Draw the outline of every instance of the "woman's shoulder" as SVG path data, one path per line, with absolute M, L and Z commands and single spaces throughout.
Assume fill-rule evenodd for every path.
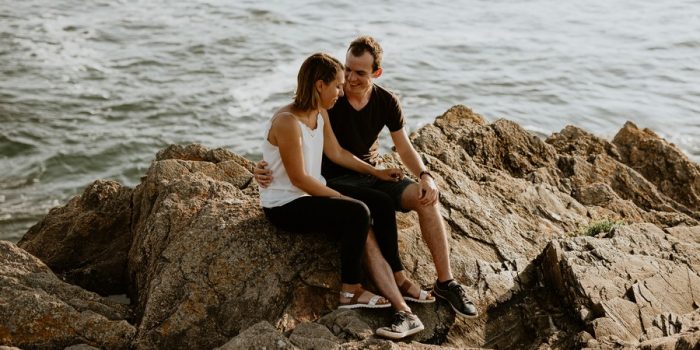
M 291 111 L 283 107 L 283 108 L 277 111 L 273 116 L 271 120 L 271 129 L 281 129 L 288 130 L 290 129 L 297 130 L 299 127 L 297 119 Z

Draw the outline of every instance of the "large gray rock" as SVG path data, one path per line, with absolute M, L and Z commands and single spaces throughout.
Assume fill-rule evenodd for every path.
M 46 265 L 36 258 L 10 242 L 0 240 L 0 316 L 0 344 L 15 346 L 25 349 L 54 349 L 84 343 L 107 349 L 128 349 L 135 334 L 135 328 L 125 320 L 130 317 L 130 311 L 126 306 L 115 303 L 96 294 L 66 283 L 57 278 Z
M 693 162 L 676 146 L 665 141 L 649 129 L 640 130 L 634 123 L 627 122 L 614 138 L 613 142 L 620 151 L 622 161 L 642 174 L 646 178 L 657 186 L 659 190 L 680 203 L 695 211 L 700 210 L 700 165 Z
M 576 155 L 584 157 L 597 154 L 606 154 L 612 158 L 619 161 L 621 157 L 617 148 L 613 143 L 598 137 L 582 129 L 571 125 L 568 125 L 559 132 L 553 134 L 547 138 L 545 142 L 554 146 L 557 151 L 560 155 Z
M 299 349 L 292 344 L 280 331 L 265 321 L 261 321 L 242 332 L 220 347 L 218 347 L 214 350 L 255 350 L 259 349 L 278 350 L 290 350 Z
M 599 237 L 580 237 L 552 241 L 543 253 L 542 267 L 550 285 L 556 289 L 566 302 L 593 331 L 597 342 L 610 345 L 619 344 L 634 346 L 650 339 L 673 336 L 680 337 L 700 331 L 700 310 L 700 279 L 698 267 L 687 263 L 700 256 L 700 244 L 683 242 L 650 224 L 635 224 L 617 228 L 609 234 Z M 686 249 L 676 249 L 680 243 L 686 244 Z
M 689 200 L 680 200 L 674 192 L 685 192 L 677 188 L 671 190 L 658 186 L 661 179 L 667 179 L 685 186 L 695 186 L 695 174 L 697 166 L 681 153 L 674 153 L 675 147 L 653 134 L 646 134 L 644 140 L 636 132 L 632 138 L 633 124 L 627 122 L 617 135 L 613 144 L 576 127 L 568 126 L 560 132 L 549 137 L 546 142 L 552 144 L 560 154 L 557 164 L 563 179 L 572 186 L 572 195 L 583 204 L 601 206 L 609 209 L 620 218 L 637 222 L 644 221 L 666 226 L 674 226 L 682 223 L 694 225 L 700 217 L 695 206 L 689 206 Z M 658 159 L 669 158 L 682 169 L 666 175 L 669 171 L 665 169 L 651 168 L 641 155 L 630 158 L 631 150 L 634 146 L 644 142 L 656 144 L 654 149 L 646 148 L 646 156 L 655 164 L 659 163 Z M 605 184 L 615 195 L 600 186 Z M 685 172 L 686 177 L 676 174 Z
M 218 163 L 176 159 L 163 159 L 153 163 L 142 182 L 134 191 L 134 238 L 130 252 L 129 267 L 133 300 L 139 328 L 134 345 L 137 349 L 152 349 L 165 346 L 172 348 L 206 348 L 220 345 L 241 331 L 262 320 L 266 321 L 283 330 L 292 330 L 298 323 L 312 321 L 336 307 L 339 282 L 337 244 L 317 234 L 294 234 L 279 232 L 267 221 L 260 209 L 257 188 L 250 185 L 251 174 L 246 167 L 231 161 Z M 437 320 L 430 322 L 432 314 L 426 308 L 426 322 L 435 326 L 422 334 L 426 337 L 435 337 L 435 328 L 446 332 L 446 327 Z M 194 158 L 177 153 L 187 159 Z M 448 312 L 443 305 L 443 315 Z

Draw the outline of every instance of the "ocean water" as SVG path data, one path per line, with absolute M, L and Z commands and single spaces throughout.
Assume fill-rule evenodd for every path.
M 262 123 L 293 94 L 296 71 L 306 55 L 323 50 L 343 59 L 348 42 L 361 33 L 375 36 L 385 49 L 385 72 L 378 82 L 399 94 L 411 132 L 418 129 L 455 104 L 466 104 L 491 121 L 507 117 L 536 132 L 550 134 L 571 123 L 610 139 L 628 119 L 650 129 L 682 148 L 693 160 L 700 161 L 700 2 L 696 0 L 636 0 L 568 2 L 549 0 L 478 0 L 377 2 L 373 1 L 138 1 L 0 0 L 0 239 L 16 241 L 54 206 L 60 206 L 96 179 L 113 179 L 134 187 L 158 150 L 169 144 L 201 143 L 209 147 L 223 147 L 258 160 Z

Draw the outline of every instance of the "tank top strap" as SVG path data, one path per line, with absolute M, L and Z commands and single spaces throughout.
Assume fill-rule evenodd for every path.
M 298 120 L 297 121 L 299 124 L 303 135 L 308 135 L 313 136 L 317 133 L 320 128 L 322 134 L 323 132 L 324 120 L 322 117 L 321 113 L 317 113 L 317 125 L 316 129 L 312 130 L 305 124 Z M 272 123 L 275 118 L 269 118 L 263 125 L 261 132 L 264 139 L 267 140 L 269 135 L 269 132 L 272 126 Z

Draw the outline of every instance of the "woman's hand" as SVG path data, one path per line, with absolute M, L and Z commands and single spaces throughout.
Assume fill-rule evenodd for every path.
M 375 169 L 372 175 L 373 175 L 381 180 L 385 181 L 396 182 L 400 181 L 404 177 L 403 172 L 398 168 L 389 168 L 387 169 Z

